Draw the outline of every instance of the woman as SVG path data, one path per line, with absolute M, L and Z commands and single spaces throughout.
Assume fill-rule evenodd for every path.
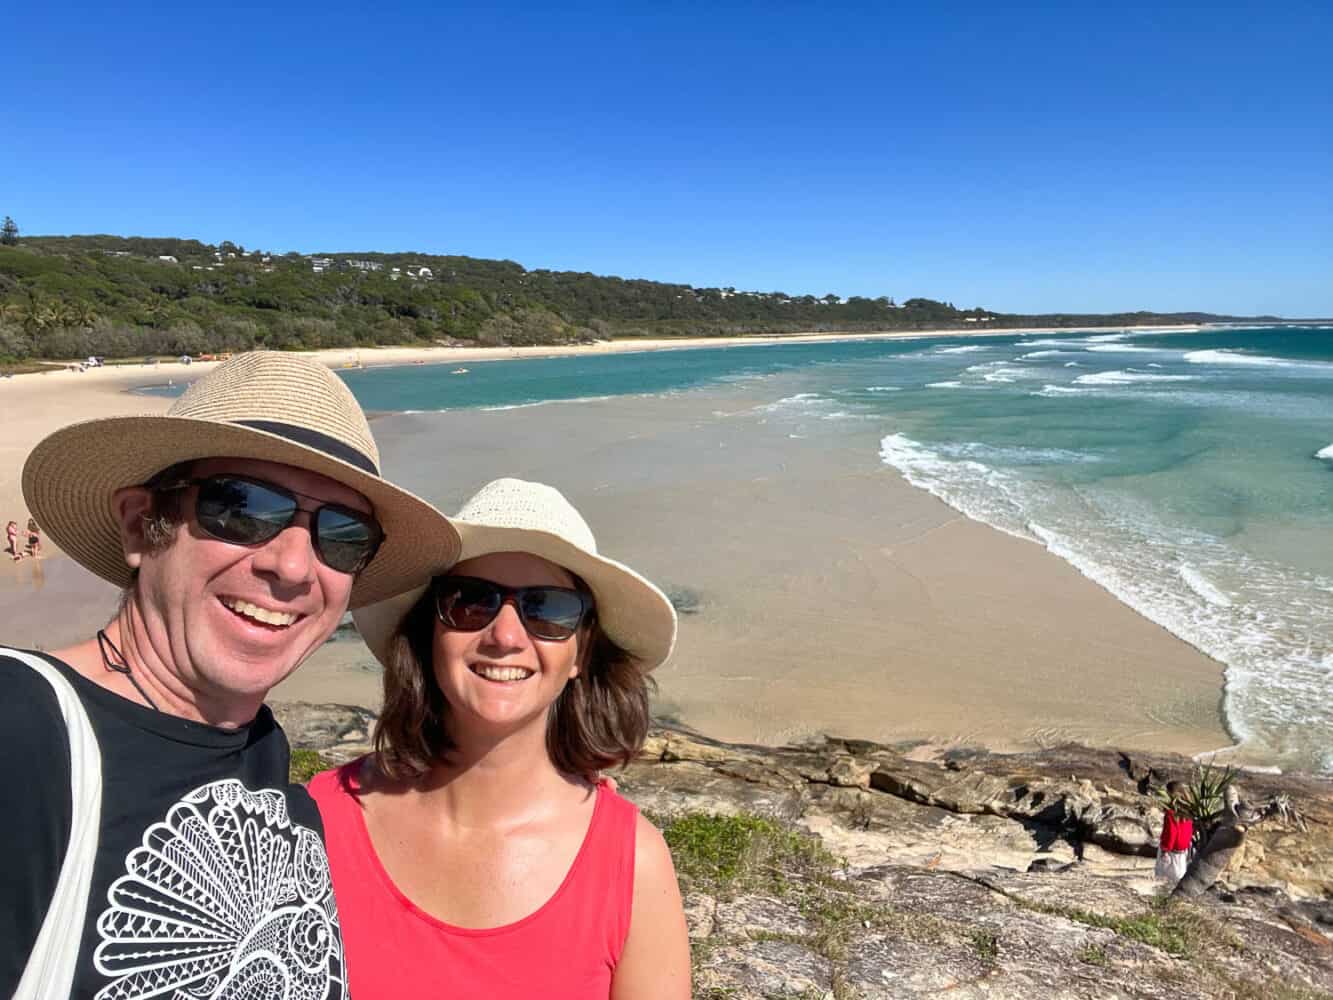
M 35 519 L 30 517 L 28 521 L 27 532 L 27 553 L 34 557 L 39 557 L 41 548 L 40 529 Z
M 1193 821 L 1188 815 L 1184 815 L 1182 805 L 1185 789 L 1179 781 L 1171 781 L 1166 786 L 1167 799 L 1154 874 L 1156 880 L 1166 882 L 1168 889 L 1173 888 L 1184 876 L 1188 868 L 1189 853 L 1193 836 Z
M 598 555 L 592 533 L 577 511 L 552 487 L 505 478 L 488 484 L 465 505 L 456 523 L 464 543 L 459 562 L 427 587 L 355 613 L 357 628 L 384 667 L 385 700 L 371 756 L 314 778 L 309 789 L 321 808 L 346 950 L 351 993 L 360 1000 L 434 996 L 577 1000 L 685 1000 L 689 995 L 689 953 L 685 921 L 670 855 L 659 832 L 597 776 L 599 770 L 630 761 L 641 747 L 648 726 L 647 672 L 668 658 L 677 620 L 662 592 L 627 567 Z

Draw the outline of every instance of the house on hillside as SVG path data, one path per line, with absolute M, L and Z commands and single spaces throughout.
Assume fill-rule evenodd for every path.
M 159 261 L 167 263 L 175 264 L 179 263 L 176 257 L 172 255 L 159 255 L 158 257 Z
M 376 261 L 359 259 L 346 261 L 347 266 L 353 269 L 365 272 L 375 272 L 383 269 L 383 264 Z

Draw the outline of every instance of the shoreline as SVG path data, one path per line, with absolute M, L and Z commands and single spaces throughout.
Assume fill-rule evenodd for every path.
M 1035 334 L 1108 333 L 1159 331 L 1165 333 L 1199 332 L 1210 328 L 1209 324 L 1153 325 L 986 328 L 944 328 L 924 330 L 734 335 L 706 337 L 623 338 L 576 344 L 517 346 L 405 346 L 326 348 L 288 352 L 313 358 L 336 370 L 423 363 L 476 362 L 604 354 L 799 343 L 927 339 L 939 337 L 989 338 Z M 78 360 L 61 361 L 43 360 L 36 363 L 51 365 L 48 371 L 19 373 L 0 381 L 20 383 L 40 379 L 56 382 L 50 376 L 97 382 L 143 380 L 151 372 L 161 372 L 169 377 L 196 378 L 217 366 L 218 361 L 194 361 L 186 366 L 175 360 L 154 365 L 143 363 L 111 364 L 79 372 L 66 369 Z
M 21 467 L 37 441 L 61 425 L 102 417 L 165 412 L 172 400 L 135 391 L 196 379 L 216 368 L 220 361 L 203 361 L 190 363 L 120 364 L 73 371 L 54 361 L 49 371 L 27 372 L 0 379 L 0 409 L 6 414 L 6 434 L 0 437 L 0 519 L 14 519 L 25 525 L 29 514 L 21 492 Z M 608 340 L 587 344 L 520 347 L 400 347 L 336 348 L 291 352 L 316 359 L 336 371 L 427 364 L 475 363 L 559 357 L 770 345 L 783 343 L 841 342 L 871 340 L 904 340 L 956 337 L 981 339 L 1037 333 L 1050 334 L 1086 332 L 1109 333 L 1141 331 L 1198 332 L 1209 328 L 1206 323 L 1165 326 L 1015 328 L 1002 330 L 956 329 L 847 333 L 807 333 L 745 336 Z M 64 390 L 84 390 L 76 400 L 64 396 Z

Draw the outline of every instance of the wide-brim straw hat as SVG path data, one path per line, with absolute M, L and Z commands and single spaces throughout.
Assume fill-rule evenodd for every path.
M 351 608 L 377 602 L 417 584 L 437 566 L 454 561 L 461 546 L 455 529 L 434 506 L 381 478 L 378 450 L 363 411 L 346 384 L 327 367 L 306 357 L 266 351 L 237 355 L 194 383 L 164 414 L 112 417 L 79 422 L 56 431 L 38 443 L 23 466 L 23 492 L 32 515 L 60 548 L 93 573 L 123 588 L 131 582 L 112 499 L 119 488 L 143 484 L 157 473 L 180 462 L 214 458 L 259 459 L 318 473 L 358 491 L 369 501 L 386 537 L 372 561 L 357 577 L 351 592 Z
M 667 660 L 674 646 L 678 620 L 671 602 L 659 588 L 627 566 L 598 553 L 594 535 L 582 516 L 559 491 L 547 485 L 507 477 L 490 482 L 474 495 L 452 519 L 463 541 L 459 562 L 494 553 L 513 552 L 537 555 L 580 577 L 593 593 L 598 623 L 609 638 L 635 658 L 643 670 L 652 670 Z M 361 608 L 353 616 L 358 631 L 375 656 L 387 666 L 394 633 L 427 588 L 427 584 L 376 605 Z M 434 572 L 443 574 L 450 566 L 442 563 Z

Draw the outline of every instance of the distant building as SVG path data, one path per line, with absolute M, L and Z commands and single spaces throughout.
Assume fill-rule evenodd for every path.
M 346 262 L 348 267 L 365 272 L 374 272 L 383 270 L 383 264 L 377 261 L 365 260 L 350 260 Z
M 175 264 L 179 262 L 176 257 L 172 255 L 159 255 L 158 259 L 163 262 Z

